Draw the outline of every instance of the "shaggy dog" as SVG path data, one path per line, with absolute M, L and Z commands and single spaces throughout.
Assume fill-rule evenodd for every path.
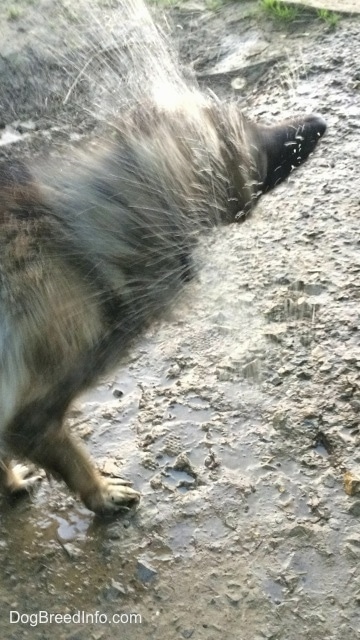
M 118 365 L 136 337 L 167 309 L 192 272 L 191 253 L 200 233 L 216 225 L 235 222 L 249 213 L 260 196 L 288 177 L 293 168 L 303 163 L 314 150 L 327 127 L 322 119 L 312 114 L 266 128 L 246 119 L 235 103 L 224 103 L 191 90 L 191 99 L 166 109 L 148 101 L 125 109 L 116 125 L 116 135 L 104 146 L 73 155 L 71 161 L 32 173 L 20 162 L 6 163 L 0 168 L 0 476 L 1 487 L 12 495 L 29 489 L 35 480 L 22 465 L 12 465 L 11 459 L 29 460 L 59 478 L 95 513 L 104 514 L 138 502 L 139 494 L 121 480 L 102 477 L 85 451 L 69 434 L 63 419 L 73 399 Z

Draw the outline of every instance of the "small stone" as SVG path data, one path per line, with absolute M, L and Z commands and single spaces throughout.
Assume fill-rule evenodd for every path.
M 140 581 L 144 583 L 149 583 L 156 579 L 157 575 L 157 571 L 153 568 L 146 561 L 142 560 L 138 560 L 137 567 L 137 575 Z
M 116 398 L 121 398 L 124 394 L 124 393 L 121 389 L 115 388 L 113 391 L 113 396 Z
M 332 364 L 330 363 L 324 363 L 319 369 L 319 370 L 321 373 L 325 373 L 330 372 L 332 368 Z
M 117 599 L 127 594 L 126 590 L 122 584 L 111 579 L 111 584 L 107 586 L 103 589 L 102 596 L 105 601 L 110 602 Z
M 279 376 L 285 376 L 289 375 L 295 370 L 295 366 L 290 364 L 286 366 L 284 366 L 279 368 L 277 372 Z
M 124 586 L 120 583 L 112 579 L 111 582 L 111 587 L 115 594 L 116 593 L 118 595 L 126 595 L 126 590 Z
M 360 534 L 353 532 L 346 540 L 346 542 L 358 547 L 360 550 Z
M 197 478 L 198 474 L 192 465 L 189 459 L 186 454 L 182 453 L 178 455 L 173 465 L 172 466 L 173 469 L 177 471 L 182 471 L 186 473 L 194 478 Z
M 183 638 L 187 639 L 192 637 L 194 632 L 194 628 L 190 629 L 186 629 L 182 631 L 181 632 L 181 636 L 182 634 Z
M 326 471 L 318 478 L 317 484 L 321 483 L 328 488 L 334 488 L 337 482 L 337 479 L 334 473 L 334 472 L 330 469 Z
M 359 412 L 360 412 L 360 400 L 356 399 L 352 399 L 350 402 L 350 404 L 354 410 L 354 411 Z
M 353 353 L 349 352 L 345 352 L 342 357 L 345 362 L 349 364 L 355 364 L 357 360 L 357 356 Z
M 286 428 L 287 424 L 287 416 L 285 412 L 281 411 L 278 411 L 274 413 L 272 420 L 272 422 L 274 429 L 282 429 Z
M 290 527 L 289 528 L 287 532 L 289 537 L 293 537 L 308 538 L 311 534 L 311 528 L 308 526 L 304 524 L 298 523 L 296 523 Z
M 323 348 L 319 345 L 318 345 L 312 349 L 311 354 L 312 357 L 317 359 L 320 360 L 323 358 L 325 353 Z
M 243 599 L 242 598 L 240 594 L 226 593 L 226 596 L 230 604 L 234 606 L 238 606 L 239 602 Z
M 150 481 L 150 485 L 153 490 L 157 490 L 162 488 L 163 484 L 161 475 L 159 474 L 156 475 L 152 477 Z
M 277 284 L 283 285 L 287 285 L 290 284 L 290 280 L 287 274 L 279 274 L 275 276 L 274 281 Z
M 312 376 L 311 372 L 308 370 L 302 369 L 304 370 L 300 370 L 297 374 L 297 378 L 301 380 L 310 380 Z
M 69 558 L 74 559 L 79 559 L 82 555 L 82 553 L 80 549 L 73 544 L 71 543 L 66 543 L 62 545 L 67 554 Z
M 353 502 L 349 508 L 349 510 L 348 510 L 351 515 L 355 517 L 360 517 L 360 500 L 356 500 L 358 501 Z
M 181 371 L 181 370 L 180 366 L 176 363 L 169 368 L 167 373 L 167 377 L 172 378 L 176 378 L 180 375 Z
M 105 460 L 103 463 L 102 468 L 102 472 L 106 475 L 113 476 L 117 477 L 119 474 L 119 467 L 115 461 L 113 460 Z
M 344 545 L 344 549 L 346 553 L 350 558 L 355 560 L 359 560 L 360 556 L 360 547 L 356 542 L 350 541 Z
M 233 514 L 229 514 L 225 519 L 225 526 L 234 531 L 238 528 L 237 527 L 238 524 L 236 516 Z
M 267 328 L 264 332 L 265 337 L 277 344 L 282 342 L 286 334 L 286 329 L 284 326 L 280 326 L 274 325 L 273 327 L 269 328 Z
M 356 494 L 356 493 L 360 493 L 360 475 L 354 475 L 351 471 L 347 471 L 344 475 L 343 479 L 345 492 L 349 495 L 352 496 Z
M 205 457 L 204 463 L 206 467 L 212 470 L 220 466 L 221 463 L 219 459 L 213 451 L 212 450 L 206 458 Z

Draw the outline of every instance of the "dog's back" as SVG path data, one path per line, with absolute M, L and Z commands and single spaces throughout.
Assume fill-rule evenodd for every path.
M 0 479 L 7 490 L 15 492 L 27 487 L 31 481 L 23 478 L 11 467 L 10 457 L 28 458 L 66 481 L 70 488 L 78 493 L 88 507 L 98 512 L 113 511 L 126 504 L 138 501 L 138 493 L 120 482 L 101 478 L 86 454 L 69 436 L 63 425 L 65 412 L 76 395 L 117 364 L 132 342 L 151 321 L 162 314 L 191 275 L 191 252 L 200 231 L 215 225 L 234 221 L 250 211 L 259 196 L 288 176 L 293 166 L 305 161 L 326 129 L 323 120 L 314 116 L 285 123 L 273 128 L 259 127 L 247 121 L 235 105 L 224 105 L 195 93 L 190 107 L 180 101 L 179 106 L 166 111 L 154 105 L 136 106 L 123 114 L 105 148 L 81 153 L 67 166 L 38 170 L 36 180 L 23 165 L 5 166 L 0 177 L 1 197 L 0 214 L 0 294 L 2 302 L 0 325 L 0 409 L 1 458 Z

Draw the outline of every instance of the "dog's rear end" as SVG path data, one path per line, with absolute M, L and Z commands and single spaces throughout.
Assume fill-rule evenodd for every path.
M 286 178 L 294 167 L 302 163 L 314 149 L 325 128 L 323 120 L 313 115 L 267 129 L 248 122 L 234 106 L 200 99 L 197 113 L 182 108 L 168 112 L 155 107 L 135 108 L 123 115 L 116 137 L 89 159 L 85 152 L 76 159 L 67 173 L 57 171 L 55 166 L 36 180 L 22 164 L 2 166 L 0 177 L 0 293 L 2 301 L 0 323 L 0 480 L 4 489 L 13 494 L 29 489 L 37 478 L 28 475 L 24 467 L 12 466 L 11 459 L 29 460 L 64 480 L 89 508 L 98 513 L 112 512 L 139 501 L 139 494 L 120 480 L 102 478 L 85 451 L 69 434 L 64 424 L 64 416 L 73 399 L 101 376 L 114 368 L 142 330 L 168 307 L 191 274 L 191 250 L 200 231 L 214 225 L 235 221 L 250 211 L 258 197 Z

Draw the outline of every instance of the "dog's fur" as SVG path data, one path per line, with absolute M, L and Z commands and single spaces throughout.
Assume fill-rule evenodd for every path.
M 71 163 L 40 170 L 35 178 L 21 163 L 4 164 L 0 172 L 0 480 L 3 488 L 13 494 L 28 488 L 35 479 L 27 477 L 23 467 L 12 466 L 10 458 L 27 459 L 65 481 L 69 488 L 78 494 L 88 508 L 98 513 L 112 512 L 139 501 L 139 494 L 119 479 L 104 479 L 96 470 L 88 455 L 70 436 L 64 424 L 64 416 L 73 399 L 118 364 L 136 337 L 167 308 L 191 273 L 191 250 L 200 231 L 214 225 L 235 221 L 250 212 L 258 197 L 286 178 L 294 167 L 302 163 L 314 149 L 327 126 L 317 115 L 300 118 L 272 127 L 258 126 L 246 120 L 235 104 L 221 104 L 212 98 L 205 99 L 195 93 L 190 108 L 183 104 L 168 111 L 150 105 L 136 106 L 122 115 L 112 139 L 102 148 L 76 156 Z

